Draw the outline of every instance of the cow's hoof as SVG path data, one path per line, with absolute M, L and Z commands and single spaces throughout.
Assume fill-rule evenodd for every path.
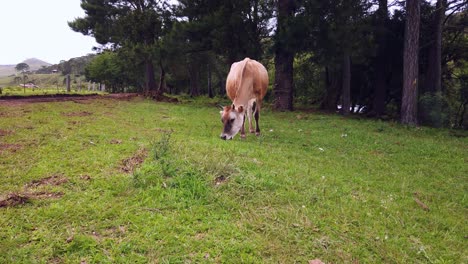
M 255 134 L 256 136 L 260 136 L 260 132 L 256 132 Z
M 255 133 L 255 130 L 251 129 L 250 131 L 249 129 L 250 133 L 253 133 L 251 134 Z
M 245 139 L 246 137 L 246 135 L 245 134 L 241 134 L 241 139 Z

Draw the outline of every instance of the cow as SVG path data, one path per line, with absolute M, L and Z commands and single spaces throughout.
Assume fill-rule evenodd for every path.
M 243 60 L 232 64 L 226 82 L 226 91 L 228 96 L 232 101 L 232 105 L 223 107 L 222 111 L 220 112 L 223 125 L 223 130 L 219 138 L 226 140 L 231 140 L 240 130 L 242 139 L 246 137 L 244 127 L 246 114 L 249 122 L 249 129 L 250 133 L 256 133 L 257 136 L 260 135 L 259 116 L 263 98 L 267 92 L 268 82 L 268 73 L 265 67 L 260 63 L 249 58 Z M 256 131 L 253 130 L 252 117 L 255 116 L 256 126 Z

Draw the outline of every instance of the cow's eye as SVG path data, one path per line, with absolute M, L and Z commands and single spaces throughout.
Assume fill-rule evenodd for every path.
M 235 119 L 233 117 L 230 121 L 230 122 L 234 122 Z

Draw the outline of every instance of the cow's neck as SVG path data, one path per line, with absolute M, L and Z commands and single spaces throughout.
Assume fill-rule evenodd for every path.
M 248 105 L 249 101 L 253 98 L 255 98 L 255 96 L 251 93 L 252 89 L 248 89 L 245 87 L 240 87 L 237 94 L 236 93 L 236 97 L 233 101 L 233 104 L 238 108 L 239 106 L 243 106 L 244 108 L 245 109 Z
M 239 109 L 240 105 L 241 106 L 245 109 L 248 103 L 248 101 L 244 102 L 240 100 L 234 100 L 233 103 L 234 104 L 236 109 Z

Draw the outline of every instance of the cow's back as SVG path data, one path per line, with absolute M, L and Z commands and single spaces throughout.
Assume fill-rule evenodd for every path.
M 255 98 L 260 101 L 265 95 L 267 91 L 268 83 L 268 74 L 266 68 L 260 63 L 254 60 L 247 58 L 242 61 L 233 63 L 227 78 L 226 85 L 226 89 L 228 97 L 232 100 L 236 100 L 239 95 L 244 95 L 246 100 Z M 238 91 L 238 89 L 248 89 L 248 91 Z

